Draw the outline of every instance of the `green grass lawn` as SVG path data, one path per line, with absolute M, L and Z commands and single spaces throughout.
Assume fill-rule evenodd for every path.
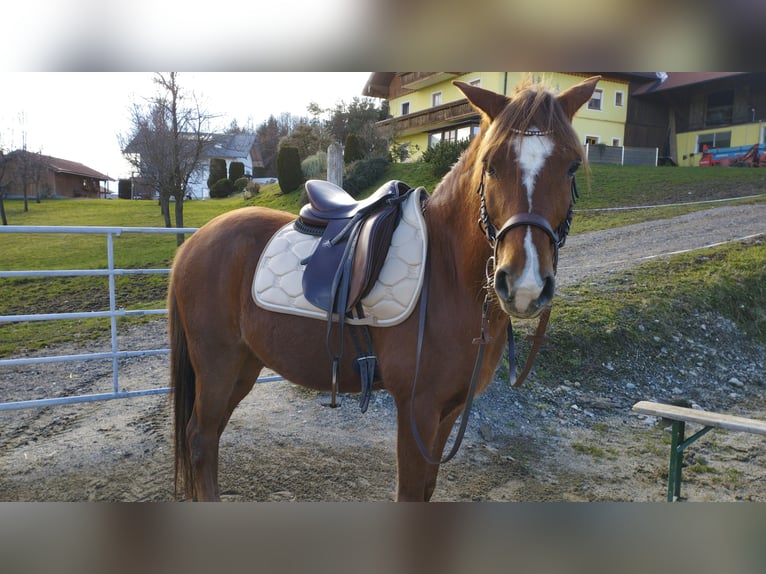
M 762 194 L 766 186 L 766 169 L 638 168 L 593 165 L 589 178 L 580 177 L 581 195 L 572 233 L 670 216 L 711 206 L 701 205 L 612 212 L 588 212 L 589 209 L 698 201 Z M 686 305 L 693 306 L 719 292 L 719 301 L 726 300 L 726 293 L 743 293 L 727 285 L 717 269 L 725 268 L 759 300 L 747 301 L 753 317 L 739 317 L 738 304 L 728 310 L 734 320 L 756 324 L 753 336 L 763 336 L 764 291 L 755 288 L 766 283 L 762 263 L 766 258 L 762 245 L 721 248 L 707 264 L 689 266 L 682 257 L 655 265 L 673 265 L 673 272 L 646 267 L 652 280 L 643 281 L 641 300 L 672 303 L 683 296 Z M 10 225 L 160 227 L 164 224 L 156 201 L 100 200 L 46 200 L 39 204 L 31 202 L 29 212 L 23 212 L 21 200 L 6 200 L 5 205 Z M 0 315 L 52 312 L 103 310 L 109 308 L 105 278 L 0 279 Z M 0 270 L 107 268 L 105 237 L 101 236 L 1 234 L 0 239 Z M 55 342 L 93 338 L 108 329 L 108 321 L 85 321 L 0 324 L 0 356 L 12 355 L 21 349 L 34 350 Z M 557 315 L 563 318 L 567 332 L 577 333 L 577 340 L 586 341 L 600 337 L 605 325 L 637 310 L 628 293 L 615 298 L 584 291 L 579 301 L 557 307 Z M 256 197 L 247 201 L 239 196 L 219 200 L 189 201 L 184 204 L 185 227 L 197 227 L 224 212 L 248 205 L 260 205 L 297 213 L 301 205 L 301 193 L 282 194 L 277 184 L 264 186 Z M 114 239 L 116 268 L 169 268 L 176 249 L 175 236 L 125 234 Z M 117 306 L 128 309 L 165 307 L 167 277 L 163 275 L 117 277 Z M 362 195 L 368 194 L 389 179 L 398 179 L 432 192 L 438 181 L 429 172 L 427 163 L 395 164 Z M 586 309 L 591 321 L 580 321 Z M 653 280 L 655 276 L 666 278 L 667 284 Z M 686 280 L 687 289 L 676 289 Z M 766 201 L 762 195 L 753 201 Z

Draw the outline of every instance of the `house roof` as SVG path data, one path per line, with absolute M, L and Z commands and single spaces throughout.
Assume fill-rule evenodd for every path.
M 256 141 L 256 135 L 250 134 L 213 134 L 212 139 L 206 148 L 203 155 L 208 158 L 237 159 L 249 156 Z
M 696 85 L 708 82 L 741 75 L 747 74 L 747 72 L 670 72 L 666 74 L 658 74 L 655 81 L 642 86 L 636 89 L 632 95 L 639 96 L 653 93 L 664 92 Z
M 81 163 L 51 156 L 47 156 L 23 150 L 17 150 L 11 153 L 18 155 L 23 154 L 30 154 L 39 156 L 48 168 L 55 173 L 68 174 L 90 178 L 103 181 L 115 181 L 114 179 L 104 174 Z
M 645 83 L 633 91 L 632 95 L 642 95 L 673 90 L 730 77 L 747 74 L 746 72 L 618 72 L 592 72 L 621 77 Z M 396 74 L 395 72 L 372 72 L 363 89 L 363 95 L 387 99 L 391 82 Z
M 391 83 L 397 72 L 372 72 L 369 77 L 363 89 L 363 96 L 382 98 L 387 99 L 389 96 L 389 88 Z
M 57 173 L 62 173 L 75 175 L 92 178 L 97 180 L 106 181 L 115 181 L 113 178 L 77 162 L 49 156 L 44 156 L 51 170 Z

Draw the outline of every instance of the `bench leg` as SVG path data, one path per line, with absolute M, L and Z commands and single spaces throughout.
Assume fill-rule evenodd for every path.
M 686 440 L 685 439 L 685 421 L 673 421 L 672 430 L 671 451 L 668 478 L 668 503 L 680 500 L 681 480 L 681 472 L 683 464 L 683 455 L 684 449 L 714 428 L 709 426 L 704 427 Z
M 673 421 L 669 470 L 668 475 L 668 493 L 667 498 L 668 502 L 674 502 L 680 498 L 681 478 L 681 473 L 683 461 L 683 449 L 679 446 L 684 442 L 685 426 L 685 421 Z

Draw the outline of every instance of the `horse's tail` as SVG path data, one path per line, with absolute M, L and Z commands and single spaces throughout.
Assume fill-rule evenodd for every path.
M 186 430 L 194 408 L 196 378 L 194 370 L 189 357 L 187 340 L 171 280 L 168 298 L 168 324 L 170 348 L 170 370 L 172 399 L 174 414 L 174 494 L 178 496 L 179 478 L 183 481 L 185 498 L 194 498 L 194 486 L 190 451 L 188 443 Z

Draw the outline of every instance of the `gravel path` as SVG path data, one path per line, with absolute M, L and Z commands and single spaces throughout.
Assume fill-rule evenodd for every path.
M 630 266 L 649 259 L 688 250 L 699 249 L 720 243 L 766 233 L 766 203 L 753 205 L 728 206 L 699 211 L 668 219 L 645 222 L 618 228 L 575 235 L 569 238 L 562 252 L 557 281 L 560 286 L 572 285 L 596 275 L 623 270 Z M 576 229 L 576 216 L 573 224 Z

